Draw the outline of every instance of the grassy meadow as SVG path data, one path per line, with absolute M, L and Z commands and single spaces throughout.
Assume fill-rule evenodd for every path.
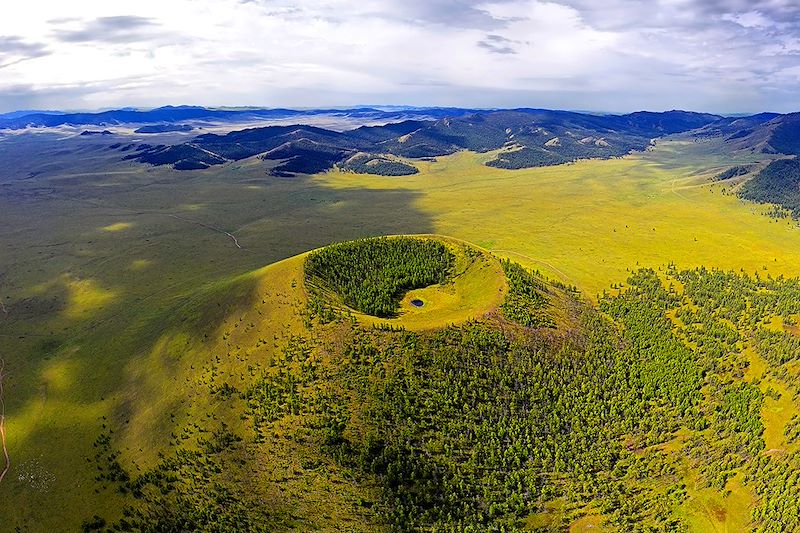
M 653 150 L 619 159 L 582 161 L 561 166 L 511 171 L 490 168 L 480 164 L 491 156 L 464 152 L 432 162 L 416 162 L 422 173 L 400 179 L 332 172 L 318 176 L 315 181 L 333 188 L 363 188 L 396 190 L 414 193 L 414 206 L 431 218 L 436 233 L 462 238 L 579 287 L 590 296 L 627 277 L 627 271 L 638 266 L 660 267 L 672 261 L 679 267 L 705 266 L 737 270 L 743 268 L 749 273 L 766 268 L 771 274 L 800 275 L 800 232 L 797 225 L 786 220 L 779 222 L 762 215 L 766 207 L 746 203 L 722 192 L 728 184 L 709 185 L 708 179 L 729 165 L 765 159 L 764 154 L 744 154 L 735 158 L 723 158 L 715 154 L 719 147 L 712 142 L 661 141 Z M 403 218 L 402 211 L 393 215 Z
M 373 235 L 437 233 L 468 241 L 576 286 L 590 297 L 625 279 L 636 266 L 660 268 L 673 261 L 680 269 L 698 266 L 800 276 L 800 231 L 795 223 L 764 216 L 765 208 L 722 193 L 728 184 L 709 185 L 707 179 L 729 165 L 765 160 L 762 153 L 723 158 L 714 142 L 663 141 L 648 152 L 619 159 L 514 171 L 484 167 L 491 154 L 459 153 L 433 161 L 413 161 L 422 171 L 415 176 L 383 177 L 334 171 L 310 177 L 276 178 L 265 175 L 263 161 L 252 159 L 202 171 L 180 172 L 119 161 L 120 154 L 106 148 L 113 141 L 38 134 L 5 137 L 0 145 L 0 296 L 7 313 L 0 317 L 0 356 L 6 361 L 6 427 L 12 468 L 0 488 L 0 519 L 24 531 L 74 529 L 94 513 L 115 512 L 121 503 L 113 491 L 96 488 L 93 443 L 100 433 L 112 428 L 121 443 L 125 465 L 144 468 L 155 461 L 156 455 L 190 421 L 224 415 L 225 404 L 209 404 L 199 389 L 212 387 L 217 376 L 253 376 L 303 326 L 298 316 L 304 298 L 297 259 L 269 265 L 332 242 Z M 294 506 L 289 512 L 302 516 L 323 501 L 332 507 L 323 529 L 351 510 L 356 500 L 370 497 L 339 479 L 309 487 L 292 474 L 296 464 L 265 466 L 255 479 L 287 479 L 288 493 L 263 495 L 268 504 Z M 768 401 L 764 409 L 768 442 L 780 446 L 781 428 L 797 409 L 793 404 Z M 484 265 L 461 276 L 469 291 L 503 292 L 496 265 Z M 709 515 L 714 531 L 746 509 L 746 493 L 731 500 L 729 514 L 686 507 L 702 531 Z M 302 444 L 286 453 L 302 460 Z M 425 299 L 427 288 L 408 295 Z M 575 528 L 594 526 L 589 517 Z M 351 529 L 371 530 L 367 521 Z

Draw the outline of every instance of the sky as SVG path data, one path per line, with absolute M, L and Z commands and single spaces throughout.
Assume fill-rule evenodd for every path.
M 0 113 L 20 109 L 79 110 L 188 104 L 211 106 L 314 107 L 379 104 L 497 108 L 532 107 L 618 112 L 679 109 L 725 113 L 771 111 L 800 111 L 800 0 L 359 0 L 11 0 L 0 19 Z

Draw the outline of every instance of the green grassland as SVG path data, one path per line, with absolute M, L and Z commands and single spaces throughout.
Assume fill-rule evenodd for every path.
M 13 467 L 3 483 L 0 514 L 19 526 L 33 530 L 78 526 L 89 508 L 101 513 L 118 505 L 113 494 L 95 494 L 92 445 L 104 423 L 135 425 L 130 450 L 153 462 L 157 448 L 165 444 L 174 425 L 164 409 L 182 404 L 170 394 L 190 396 L 195 384 L 175 361 L 178 354 L 190 353 L 185 344 L 197 339 L 194 331 L 171 335 L 171 325 L 180 324 L 186 314 L 182 304 L 198 292 L 218 286 L 268 264 L 335 241 L 358 236 L 396 232 L 396 226 L 384 213 L 408 203 L 407 194 L 388 192 L 386 196 L 369 191 L 328 191 L 303 179 L 283 181 L 266 176 L 260 161 L 209 173 L 185 174 L 120 162 L 118 154 L 108 154 L 100 142 L 86 139 L 66 140 L 38 137 L 3 140 L 3 167 L 1 297 L 8 315 L 0 318 L 3 357 L 6 362 L 6 426 Z M 246 286 L 207 303 L 213 310 L 248 293 Z M 430 232 L 425 217 L 421 215 L 411 231 Z M 47 482 L 32 483 L 22 474 L 30 471 Z M 234 232 L 243 248 L 239 249 L 223 231 Z M 191 370 L 191 355 L 180 359 Z M 214 318 L 215 328 L 226 314 L 222 312 Z
M 726 184 L 709 185 L 708 180 L 726 165 L 740 164 L 769 157 L 762 154 L 742 154 L 737 157 L 719 157 L 716 142 L 662 141 L 654 150 L 619 159 L 582 161 L 572 164 L 516 171 L 485 168 L 480 164 L 491 155 L 463 152 L 431 162 L 419 161 L 420 173 L 400 180 L 333 172 L 317 176 L 317 182 L 333 188 L 389 189 L 414 193 L 414 206 L 431 217 L 436 232 L 462 238 L 579 286 L 591 296 L 627 276 L 627 271 L 637 266 L 659 266 L 671 261 L 686 267 L 705 265 L 751 272 L 765 267 L 774 274 L 800 275 L 800 233 L 795 225 L 784 220 L 779 223 L 760 215 L 767 208 L 721 194 Z
M 578 288 L 591 298 L 625 279 L 638 267 L 715 267 L 763 275 L 800 275 L 800 232 L 794 222 L 764 217 L 765 208 L 722 193 L 730 184 L 707 182 L 729 166 L 768 161 L 763 154 L 724 155 L 714 141 L 665 140 L 649 151 L 619 159 L 514 171 L 490 168 L 481 164 L 493 155 L 464 152 L 430 161 L 412 161 L 421 172 L 413 176 L 387 177 L 333 171 L 315 176 L 282 179 L 266 176 L 263 161 L 251 159 L 189 174 L 123 162 L 99 140 L 20 136 L 0 140 L 0 218 L 0 298 L 8 314 L 0 317 L 1 357 L 6 361 L 6 427 L 13 468 L 0 487 L 0 517 L 24 531 L 74 529 L 90 515 L 115 516 L 125 500 L 109 483 L 96 483 L 95 439 L 110 429 L 126 470 L 156 467 L 158 451 L 168 449 L 193 422 L 206 428 L 225 420 L 235 432 L 244 433 L 247 421 L 236 422 L 244 402 L 229 404 L 210 392 L 225 382 L 238 389 L 265 369 L 304 331 L 301 259 L 276 262 L 336 241 L 385 234 L 444 234 L 471 242 Z M 316 457 L 288 418 L 266 441 L 239 452 L 254 457 L 268 452 L 282 459 L 261 464 L 247 486 L 261 505 L 274 507 L 297 523 L 324 529 L 375 530 L 374 517 L 362 503 L 378 500 L 378 480 L 368 477 L 351 484 L 349 472 L 332 463 L 320 475 L 308 474 L 309 457 Z M 440 301 L 454 312 L 433 325 L 459 321 L 495 308 L 505 288 L 496 260 L 485 259 L 466 267 L 455 288 L 424 288 L 406 294 L 435 303 L 399 316 L 408 330 L 432 324 L 425 315 Z M 689 492 L 685 513 L 698 530 L 734 530 L 746 521 L 757 496 L 728 482 L 732 497 L 704 488 Z M 782 440 L 783 428 L 798 411 L 788 392 L 779 399 L 766 398 L 761 411 L 769 449 L 794 450 Z M 770 373 L 768 384 L 787 392 L 784 376 Z M 686 480 L 699 474 L 686 464 Z M 316 512 L 322 503 L 331 511 L 322 516 Z

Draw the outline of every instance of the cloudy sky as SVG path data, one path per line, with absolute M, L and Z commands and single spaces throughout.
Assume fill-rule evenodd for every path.
M 536 107 L 612 111 L 687 109 L 719 112 L 800 111 L 800 1 L 796 0 L 292 0 L 12 0 L 0 20 L 0 112 L 18 109 L 79 109 L 176 104 L 312 107 L 381 104 L 493 107 Z

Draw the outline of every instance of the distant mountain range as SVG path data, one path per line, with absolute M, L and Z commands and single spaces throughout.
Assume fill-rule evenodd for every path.
M 769 114 L 765 113 L 742 119 L 724 119 L 720 121 L 718 128 L 725 137 L 726 142 L 733 150 L 749 150 L 764 153 L 795 155 L 800 155 L 800 113 L 795 113 L 783 115 Z
M 149 110 L 123 109 L 93 113 L 19 112 L 0 115 L 0 129 L 42 128 L 64 126 L 85 126 L 111 128 L 122 125 L 135 128 L 136 133 L 149 134 L 189 132 L 207 122 L 226 124 L 232 129 L 239 123 L 282 121 L 314 122 L 313 117 L 340 117 L 355 123 L 377 123 L 385 125 L 360 127 L 342 132 L 309 125 L 275 125 L 237 130 L 224 134 L 207 133 L 173 145 L 126 141 L 123 135 L 111 146 L 124 152 L 123 158 L 153 165 L 171 165 L 180 170 L 198 169 L 255 156 L 279 162 L 270 171 L 276 175 L 319 172 L 335 167 L 357 172 L 387 175 L 413 174 L 418 170 L 408 159 L 437 157 L 463 150 L 481 152 L 498 151 L 486 164 L 493 167 L 513 169 L 560 164 L 580 159 L 616 157 L 647 148 L 653 139 L 672 134 L 689 132 L 697 138 L 721 137 L 731 151 L 744 150 L 791 155 L 800 154 L 800 114 L 783 115 L 772 113 L 730 117 L 685 111 L 641 112 L 617 115 L 539 109 L 483 110 L 459 108 L 369 107 L 306 110 L 246 108 L 209 108 L 193 106 L 167 106 Z M 86 130 L 87 135 L 111 132 Z
M 653 138 L 703 127 L 721 120 L 721 116 L 681 111 L 671 111 L 662 113 L 640 112 L 624 115 L 596 115 L 564 111 L 529 109 L 485 111 L 461 109 L 402 110 L 403 115 L 414 111 L 426 120 L 403 120 L 380 126 L 363 126 L 349 131 L 339 132 L 307 125 L 271 126 L 234 131 L 223 135 L 205 134 L 176 145 L 128 145 L 121 148 L 132 152 L 124 157 L 155 165 L 171 165 L 182 170 L 197 169 L 254 156 L 281 162 L 271 170 L 276 175 L 321 172 L 336 165 L 345 170 L 386 175 L 415 174 L 416 167 L 398 158 L 427 158 L 450 154 L 464 149 L 482 152 L 501 150 L 487 165 L 508 169 L 559 164 L 583 158 L 605 158 L 619 156 L 648 147 Z M 336 111 L 347 115 L 383 113 L 387 119 L 395 113 L 371 109 Z M 446 117 L 431 119 L 436 113 L 448 113 Z
M 60 115 L 65 114 L 61 111 L 49 110 L 18 110 L 13 112 L 0 113 L 0 123 L 5 120 L 9 120 L 31 115 Z
M 740 197 L 757 202 L 776 204 L 782 207 L 785 211 L 773 211 L 774 216 L 791 216 L 796 219 L 800 217 L 800 162 L 797 158 L 800 154 L 800 112 L 784 115 L 764 114 L 726 123 L 722 121 L 712 129 L 713 124 L 700 130 L 698 134 L 715 133 L 725 136 L 725 144 L 733 151 L 747 150 L 753 152 L 769 154 L 783 154 L 795 158 L 779 159 L 772 162 L 749 179 L 736 191 Z
M 401 117 L 409 118 L 414 117 L 437 118 L 451 116 L 460 116 L 475 110 L 452 108 L 430 108 L 398 109 L 389 111 L 373 108 L 299 110 L 279 108 L 268 109 L 256 108 L 210 108 L 194 106 L 166 106 L 148 110 L 126 109 L 111 110 L 99 112 L 65 113 L 50 111 L 19 111 L 0 115 L 0 129 L 16 129 L 65 126 L 99 126 L 165 124 L 190 121 L 236 122 L 277 119 L 284 119 L 299 116 L 328 115 L 345 115 L 356 118 L 382 119 L 391 120 Z
M 234 131 L 223 135 L 205 134 L 175 145 L 117 144 L 119 149 L 128 152 L 123 158 L 154 165 L 170 165 L 179 170 L 195 170 L 255 156 L 274 161 L 269 173 L 278 176 L 317 173 L 335 167 L 360 173 L 394 176 L 413 174 L 419 172 L 411 160 L 446 155 L 461 150 L 480 152 L 499 151 L 486 164 L 493 167 L 513 169 L 560 164 L 580 159 L 616 157 L 647 148 L 653 139 L 673 134 L 684 134 L 697 139 L 720 138 L 730 152 L 747 151 L 767 154 L 800 155 L 800 113 L 787 114 L 763 113 L 750 116 L 723 117 L 717 115 L 682 111 L 640 112 L 623 115 L 605 115 L 536 109 L 497 110 L 491 111 L 459 109 L 406 109 L 395 111 L 361 108 L 353 110 L 336 110 L 340 114 L 389 120 L 415 113 L 425 120 L 402 120 L 379 126 L 365 126 L 342 132 L 306 125 L 271 126 Z M 736 191 L 742 198 L 779 205 L 796 218 L 800 217 L 800 166 L 796 159 L 781 159 L 760 170 L 756 167 L 731 167 L 716 179 L 744 179 L 748 181 Z M 177 119 L 203 116 L 211 111 L 198 108 L 171 108 L 151 111 L 149 116 L 161 120 L 161 124 L 142 126 L 140 132 L 190 131 L 191 126 L 177 123 Z M 333 111 L 249 110 L 235 113 L 252 113 L 262 117 L 286 114 L 329 113 Z M 449 115 L 435 119 L 437 113 Z

